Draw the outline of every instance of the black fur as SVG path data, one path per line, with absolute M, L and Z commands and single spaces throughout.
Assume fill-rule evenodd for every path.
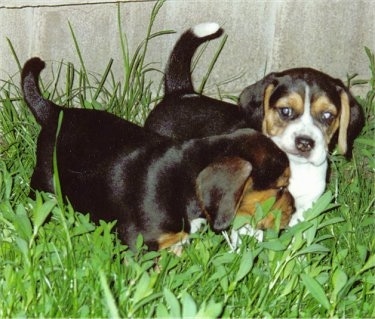
M 170 56 L 165 75 L 165 95 L 161 102 L 151 111 L 145 123 L 145 127 L 158 133 L 175 139 L 184 140 L 235 131 L 236 129 L 246 127 L 244 119 L 240 110 L 236 105 L 207 97 L 196 92 L 193 86 L 190 71 L 191 61 L 197 47 L 207 41 L 219 37 L 223 32 L 222 28 L 209 36 L 200 38 L 195 35 L 192 29 L 188 29 L 180 38 L 176 44 Z
M 350 102 L 351 117 L 348 129 L 348 141 L 347 155 L 350 157 L 354 140 L 360 132 L 364 124 L 363 110 L 341 81 L 311 68 L 296 68 L 277 73 L 271 73 L 258 82 L 245 88 L 239 97 L 239 105 L 228 103 L 195 93 L 191 80 L 190 67 L 192 57 L 199 44 L 219 36 L 222 32 L 213 34 L 208 38 L 197 38 L 191 29 L 183 34 L 176 44 L 170 56 L 165 76 L 165 95 L 161 102 L 155 107 L 146 120 L 145 127 L 160 134 L 177 139 L 184 140 L 192 138 L 232 132 L 240 128 L 252 128 L 262 132 L 262 123 L 264 115 L 263 105 L 264 91 L 268 84 L 273 84 L 281 89 L 289 90 L 302 81 L 321 91 L 327 92 L 332 100 L 336 102 L 336 107 L 340 110 L 339 94 L 343 90 L 348 94 Z M 331 144 L 335 144 L 335 137 Z M 183 88 L 179 87 L 180 82 Z
M 37 144 L 37 162 L 31 181 L 31 189 L 54 193 L 53 178 L 53 154 L 56 150 L 58 172 L 63 195 L 67 197 L 75 209 L 82 212 L 89 212 L 94 220 L 118 220 L 117 229 L 123 242 L 133 247 L 138 234 L 142 233 L 146 242 L 150 249 L 158 249 L 158 239 L 165 234 L 177 233 L 182 231 L 189 232 L 191 220 L 198 217 L 208 217 L 214 230 L 221 230 L 228 227 L 235 213 L 235 209 L 246 181 L 251 177 L 254 189 L 265 189 L 275 187 L 275 181 L 281 176 L 288 166 L 288 160 L 284 153 L 270 140 L 261 134 L 249 129 L 240 130 L 230 134 L 180 142 L 161 136 L 108 113 L 102 111 L 73 108 L 63 108 L 42 97 L 38 85 L 38 77 L 45 63 L 36 57 L 26 62 L 22 72 L 22 85 L 25 101 L 41 126 L 41 130 Z M 232 163 L 239 158 L 248 165 L 247 169 L 243 164 L 238 167 Z M 228 194 L 232 199 L 233 204 L 228 209 L 228 202 L 223 200 Z M 213 169 L 209 175 L 206 170 L 220 162 L 220 169 Z M 59 115 L 62 115 L 61 127 L 58 131 Z M 223 183 L 224 179 L 231 183 Z
M 274 91 L 290 90 L 299 85 L 308 84 L 313 94 L 315 90 L 323 92 L 332 100 L 339 111 L 341 109 L 340 94 L 344 90 L 349 97 L 350 107 L 350 120 L 347 132 L 347 157 L 351 156 L 354 141 L 361 131 L 364 125 L 364 115 L 362 107 L 359 105 L 346 86 L 338 79 L 333 78 L 327 74 L 311 68 L 296 68 L 278 72 L 274 72 L 269 74 L 261 80 L 245 88 L 241 94 L 239 100 L 239 104 L 246 120 L 246 127 L 250 127 L 260 131 L 264 115 L 263 102 L 264 89 L 271 84 L 275 86 Z M 337 136 L 331 140 L 331 149 L 336 144 Z

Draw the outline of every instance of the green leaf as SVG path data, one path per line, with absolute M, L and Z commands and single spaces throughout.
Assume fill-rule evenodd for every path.
M 356 139 L 356 143 L 358 143 L 369 146 L 374 147 L 375 147 L 375 140 L 370 138 L 360 137 Z
M 337 300 L 338 295 L 340 291 L 344 288 L 347 282 L 348 278 L 346 274 L 342 269 L 338 268 L 337 268 L 333 274 L 332 279 L 332 281 L 334 289 L 332 294 L 333 294 L 334 301 L 335 300 Z
M 374 254 L 372 255 L 371 255 L 365 264 L 361 269 L 359 272 L 360 273 L 362 273 L 369 269 L 374 268 L 375 266 L 375 254 Z
M 137 251 L 141 251 L 143 247 L 144 243 L 143 237 L 141 233 L 137 235 L 136 244 Z
M 223 309 L 223 304 L 221 303 L 217 303 L 212 300 L 211 299 L 208 303 L 204 302 L 202 304 L 197 315 L 196 314 L 196 318 L 211 318 L 215 319 L 219 317 Z
M 160 303 L 159 303 L 156 310 L 156 317 L 159 318 L 168 318 L 169 316 L 168 310 L 166 306 L 164 304 Z
M 261 206 L 264 213 L 265 214 L 269 213 L 271 209 L 275 203 L 276 202 L 276 198 L 275 197 L 271 197 L 269 198 L 263 202 L 262 202 Z
M 147 272 L 144 272 L 141 277 L 139 281 L 137 283 L 135 292 L 133 297 L 134 303 L 136 303 L 140 301 L 144 298 L 150 295 L 152 292 L 153 291 L 151 281 L 150 282 L 150 277 Z
M 309 246 L 300 250 L 296 255 L 296 256 L 305 254 L 310 253 L 318 253 L 329 252 L 330 250 L 326 247 L 322 245 L 318 244 L 313 244 Z
M 219 256 L 219 254 L 212 259 L 212 263 L 216 266 L 220 265 L 225 264 L 233 263 L 234 262 L 236 258 L 236 254 L 225 252 L 227 253 L 220 254 Z
M 18 205 L 16 210 L 16 214 L 13 218 L 14 225 L 18 233 L 21 237 L 27 241 L 31 238 L 32 232 L 32 226 L 29 217 L 28 217 L 26 212 L 24 206 L 20 205 Z
M 328 299 L 321 285 L 313 278 L 306 274 L 301 274 L 302 281 L 305 286 L 309 292 L 322 306 L 328 310 L 330 309 L 330 304 Z
M 338 223 L 345 222 L 345 219 L 341 217 L 335 217 L 328 219 L 328 220 L 321 223 L 320 222 L 319 228 L 323 228 L 329 225 L 337 224 Z
M 106 278 L 103 272 L 100 269 L 99 273 L 99 277 L 101 285 L 104 295 L 105 302 L 108 308 L 110 315 L 111 318 L 120 318 L 118 311 L 118 309 L 113 295 L 111 291 Z
M 249 272 L 252 269 L 253 265 L 253 255 L 251 251 L 247 251 L 249 252 L 244 252 L 241 259 L 240 267 L 236 275 L 235 281 L 237 282 L 244 278 Z
M 368 250 L 366 246 L 361 244 L 357 244 L 356 247 L 358 252 L 357 257 L 358 255 L 358 263 L 361 264 L 365 263 L 368 255 Z
M 170 316 L 173 317 L 177 318 L 181 317 L 181 307 L 179 302 L 175 295 L 167 288 L 163 288 L 165 289 L 163 290 L 165 299 L 170 309 Z
M 306 220 L 308 221 L 314 219 L 329 208 L 329 204 L 331 203 L 333 197 L 331 191 L 328 191 L 323 194 L 313 206 L 312 208 L 305 213 Z
M 311 227 L 307 229 L 304 233 L 304 236 L 306 240 L 307 245 L 311 245 L 315 238 L 318 228 L 319 224 L 317 219 L 315 219 L 310 221 L 311 225 Z
M 197 311 L 197 307 L 195 302 L 191 296 L 186 292 L 182 295 L 182 317 L 185 318 L 192 318 L 196 315 Z
M 51 199 L 41 204 L 41 197 L 39 193 L 38 192 L 37 197 L 40 198 L 36 200 L 42 205 L 38 205 L 34 207 L 33 214 L 33 220 L 34 226 L 36 229 L 40 227 L 44 222 L 55 206 L 57 202 L 53 199 Z
M 338 251 L 336 255 L 336 261 L 340 263 L 345 260 L 345 259 L 348 255 L 349 249 L 342 249 Z
M 272 241 L 260 243 L 260 247 L 261 246 L 268 249 L 275 251 L 284 251 L 286 249 L 286 245 L 284 244 L 279 240 L 274 240 Z
M 233 230 L 237 230 L 243 226 L 249 224 L 251 224 L 252 216 L 242 215 L 238 215 L 240 216 L 235 216 L 234 221 L 233 219 L 232 226 Z
M 281 292 L 281 297 L 284 297 L 288 295 L 295 290 L 297 283 L 298 276 L 292 276 L 291 279 L 288 280 L 284 288 L 282 294 Z
M 22 238 L 18 237 L 15 240 L 17 245 L 22 253 L 27 259 L 28 257 L 28 251 L 29 251 L 27 242 Z

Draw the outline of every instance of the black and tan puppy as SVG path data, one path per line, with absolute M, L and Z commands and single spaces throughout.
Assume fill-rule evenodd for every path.
M 174 47 L 169 59 L 165 72 L 164 81 L 164 90 L 165 94 L 162 100 L 150 113 L 146 120 L 144 126 L 149 129 L 162 135 L 181 140 L 185 140 L 193 138 L 198 138 L 235 131 L 236 129 L 246 127 L 246 122 L 239 107 L 234 104 L 228 103 L 196 93 L 193 86 L 191 76 L 191 62 L 196 49 L 203 43 L 220 36 L 224 31 L 215 23 L 202 23 L 189 30 L 182 34 Z
M 303 214 L 319 197 L 326 188 L 327 157 L 329 145 L 334 146 L 337 141 L 339 152 L 350 155 L 354 140 L 364 126 L 364 117 L 362 109 L 341 81 L 319 71 L 309 68 L 297 68 L 270 74 L 260 81 L 246 88 L 241 94 L 238 106 L 206 97 L 195 92 L 191 81 L 190 66 L 194 52 L 199 45 L 222 34 L 222 30 L 216 23 L 205 23 L 188 30 L 180 37 L 171 54 L 165 76 L 165 96 L 150 114 L 145 123 L 145 127 L 161 134 L 181 140 L 218 134 L 229 133 L 240 128 L 249 127 L 262 132 L 273 140 L 289 157 L 291 168 L 291 177 L 289 189 L 295 200 L 296 212 L 291 219 L 291 226 L 304 219 Z
M 308 68 L 296 68 L 280 72 L 271 73 L 260 81 L 246 88 L 240 96 L 240 104 L 247 122 L 247 126 L 261 131 L 272 139 L 289 157 L 291 168 L 291 177 L 289 189 L 295 199 L 296 211 L 289 225 L 293 225 L 304 219 L 303 213 L 318 199 L 325 190 L 328 161 L 328 150 L 337 144 L 340 154 L 351 155 L 354 140 L 360 132 L 364 124 L 364 117 L 362 109 L 341 81 L 314 69 Z
M 117 220 L 117 230 L 123 242 L 133 248 L 137 235 L 141 233 L 150 249 L 165 248 L 181 241 L 192 231 L 191 224 L 195 219 L 203 217 L 208 219 L 213 229 L 217 231 L 225 229 L 229 226 L 235 214 L 254 214 L 255 203 L 276 195 L 277 200 L 274 206 L 282 212 L 281 226 L 286 226 L 293 211 L 293 199 L 287 190 L 289 174 L 289 165 L 287 157 L 270 139 L 251 129 L 240 130 L 230 134 L 180 142 L 159 135 L 103 111 L 67 108 L 63 108 L 42 97 L 38 85 L 38 77 L 45 64 L 37 57 L 26 62 L 22 72 L 22 87 L 25 100 L 41 127 L 37 145 L 37 162 L 31 181 L 31 189 L 54 193 L 53 178 L 53 155 L 56 151 L 56 160 L 62 193 L 66 196 L 76 210 L 90 213 L 94 221 L 101 219 L 106 221 Z M 274 216 L 268 216 L 259 222 L 259 227 L 272 227 Z

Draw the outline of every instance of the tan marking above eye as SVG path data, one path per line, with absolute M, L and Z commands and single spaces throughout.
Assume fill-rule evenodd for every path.
M 327 96 L 321 96 L 319 97 L 313 101 L 311 108 L 311 112 L 313 117 L 318 119 L 319 118 L 320 118 L 322 113 L 328 112 L 335 116 L 336 118 L 338 111 L 336 107 Z
M 303 99 L 297 92 L 292 92 L 278 99 L 272 107 L 269 103 L 270 98 L 273 87 L 271 84 L 266 90 L 265 94 L 264 109 L 265 115 L 263 121 L 262 129 L 263 133 L 269 136 L 274 136 L 281 135 L 287 126 L 289 121 L 280 115 L 280 109 L 285 108 L 290 108 L 292 114 L 291 119 L 294 118 L 299 117 L 299 115 L 303 113 L 304 104 L 303 103 Z
M 291 92 L 291 93 L 278 99 L 275 104 L 276 109 L 277 108 L 281 108 L 288 107 L 292 108 L 295 113 L 298 114 L 302 114 L 304 109 L 304 103 L 303 99 L 301 95 L 295 92 Z
M 321 128 L 324 132 L 325 140 L 327 144 L 328 144 L 334 134 L 339 126 L 338 109 L 327 96 L 323 95 L 317 98 L 312 102 L 311 111 L 312 116 L 317 122 L 321 124 Z M 330 118 L 329 113 L 333 116 Z

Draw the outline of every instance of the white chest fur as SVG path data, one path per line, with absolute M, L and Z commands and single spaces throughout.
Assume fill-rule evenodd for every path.
M 290 193 L 294 196 L 296 211 L 293 215 L 289 225 L 292 226 L 303 220 L 303 213 L 312 206 L 315 201 L 321 196 L 325 189 L 326 183 L 327 161 L 324 161 L 321 165 L 317 166 L 310 163 L 304 163 L 296 162 L 290 159 L 291 175 L 289 189 Z

